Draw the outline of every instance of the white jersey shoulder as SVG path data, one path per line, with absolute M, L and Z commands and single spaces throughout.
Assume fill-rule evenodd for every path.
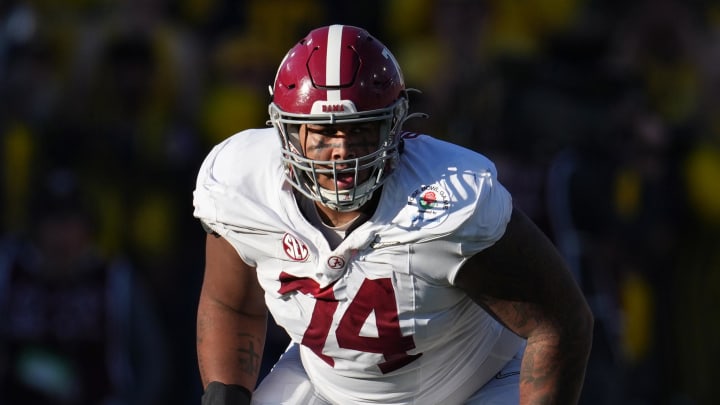
M 235 134 L 213 148 L 202 163 L 199 171 L 193 196 L 194 215 L 213 231 L 233 241 L 233 235 L 250 237 L 256 234 L 274 234 L 288 227 L 287 221 L 292 222 L 285 214 L 286 207 L 292 200 L 284 181 L 283 168 L 280 159 L 280 146 L 278 136 L 273 128 L 248 130 Z M 256 253 L 251 249 L 245 248 L 238 250 L 245 261 L 254 266 Z
M 402 243 L 413 243 L 416 248 L 414 257 L 418 260 L 427 261 L 444 260 L 447 255 L 453 255 L 458 259 L 467 258 L 493 244 L 503 234 L 512 210 L 512 202 L 509 192 L 498 182 L 495 165 L 485 156 L 453 144 L 424 135 L 405 134 L 404 151 L 399 166 L 385 187 L 379 213 L 388 224 L 375 242 L 378 247 Z M 430 279 L 452 281 L 459 266 L 449 269 L 438 266 L 424 275 Z

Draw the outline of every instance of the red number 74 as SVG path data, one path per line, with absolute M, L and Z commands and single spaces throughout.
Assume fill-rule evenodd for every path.
M 366 352 L 383 354 L 385 361 L 377 365 L 384 374 L 400 368 L 421 356 L 423 354 L 408 355 L 407 351 L 414 349 L 415 344 L 412 336 L 403 336 L 400 329 L 398 311 L 393 287 L 390 278 L 365 279 L 343 315 L 335 332 L 338 345 L 342 348 Z M 333 316 L 340 302 L 334 297 L 333 284 L 321 289 L 316 281 L 305 277 L 301 278 L 282 272 L 280 276 L 281 287 L 278 293 L 285 294 L 295 291 L 314 296 L 316 300 L 309 326 L 303 336 L 302 344 L 309 348 L 329 365 L 334 366 L 333 358 L 324 354 L 323 349 L 331 328 Z M 367 337 L 360 334 L 362 326 L 374 310 L 378 337 Z

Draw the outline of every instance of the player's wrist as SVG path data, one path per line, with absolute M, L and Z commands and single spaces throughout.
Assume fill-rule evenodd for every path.
M 202 396 L 201 405 L 250 405 L 251 401 L 251 392 L 246 388 L 242 386 L 234 384 L 226 384 L 216 381 L 212 381 L 207 386 Z

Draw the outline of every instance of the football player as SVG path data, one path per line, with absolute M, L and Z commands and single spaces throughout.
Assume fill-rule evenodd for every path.
M 195 215 L 207 230 L 205 270 L 197 317 L 197 346 L 199 367 L 204 387 L 203 404 L 572 404 L 578 401 L 591 344 L 593 319 L 585 299 L 552 243 L 512 202 L 511 196 L 498 180 L 495 165 L 485 156 L 423 134 L 403 132 L 402 125 L 409 117 L 408 94 L 398 62 L 382 43 L 359 27 L 335 25 L 315 29 L 291 48 L 281 63 L 274 82 L 269 113 L 272 128 L 244 130 L 230 137 L 212 149 L 199 171 L 194 198 Z M 269 374 L 256 386 L 269 312 L 291 338 L 291 344 Z

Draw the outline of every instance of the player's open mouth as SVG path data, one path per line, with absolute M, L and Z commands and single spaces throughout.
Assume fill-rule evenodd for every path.
M 352 173 L 341 173 L 336 175 L 336 185 L 338 190 L 349 189 L 354 187 L 355 181 L 355 175 Z

